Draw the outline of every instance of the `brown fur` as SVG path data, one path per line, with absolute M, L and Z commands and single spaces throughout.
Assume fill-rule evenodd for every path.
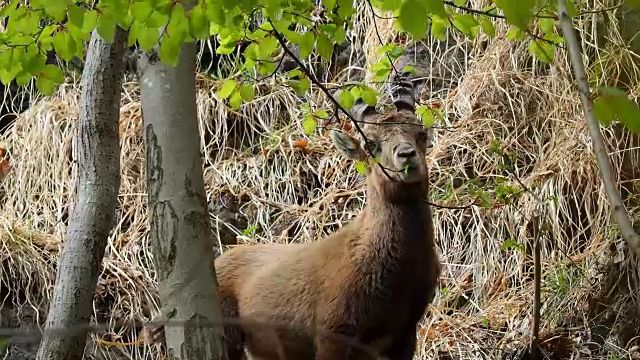
M 390 170 L 391 180 L 376 166 L 369 172 L 367 179 L 367 205 L 358 217 L 333 234 L 319 241 L 300 244 L 271 244 L 238 246 L 217 258 L 215 263 L 224 317 L 235 317 L 265 324 L 261 326 L 249 324 L 226 327 L 230 360 L 240 360 L 245 343 L 253 357 L 261 359 L 286 359 L 321 359 L 332 360 L 363 357 L 366 353 L 347 346 L 345 342 L 313 331 L 318 329 L 348 336 L 391 359 L 411 359 L 415 350 L 417 324 L 433 297 L 440 272 L 440 265 L 434 248 L 430 206 L 423 201 L 428 196 L 428 181 L 425 161 L 426 141 L 415 115 L 405 111 L 369 116 L 368 122 L 405 122 L 386 126 L 366 125 L 367 138 L 383 142 L 380 159 L 383 165 L 392 163 L 389 153 L 398 142 L 409 142 L 414 146 L 423 164 L 421 168 L 422 180 L 410 183 L 403 182 L 400 175 Z M 289 327 L 276 328 L 284 324 Z

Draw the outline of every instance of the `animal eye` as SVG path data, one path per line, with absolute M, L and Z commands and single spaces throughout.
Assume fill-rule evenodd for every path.
M 426 129 L 424 129 L 418 133 L 418 140 L 421 142 L 427 142 L 428 140 L 428 130 Z
M 365 150 L 370 153 L 375 155 L 376 154 L 378 153 L 379 149 L 379 143 L 376 141 L 371 140 L 367 140 L 364 146 Z

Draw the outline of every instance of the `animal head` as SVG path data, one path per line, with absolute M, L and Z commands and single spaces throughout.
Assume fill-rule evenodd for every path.
M 410 91 L 414 89 L 410 81 L 401 81 L 395 92 L 394 109 L 384 113 L 378 113 L 373 106 L 368 105 L 360 99 L 355 103 L 351 111 L 358 124 L 363 131 L 365 138 L 362 142 L 339 130 L 332 130 L 330 134 L 335 146 L 348 158 L 356 160 L 364 160 L 369 155 L 378 159 L 378 164 L 384 167 L 385 171 L 376 165 L 371 166 L 371 175 L 388 177 L 393 181 L 403 183 L 416 183 L 425 181 L 427 176 L 427 167 L 425 161 L 426 151 L 430 145 L 431 135 L 428 128 L 424 128 L 422 122 L 415 114 L 415 103 Z

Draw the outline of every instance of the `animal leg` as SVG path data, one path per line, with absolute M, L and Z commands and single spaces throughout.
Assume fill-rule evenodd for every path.
M 245 337 L 240 325 L 235 321 L 231 324 L 224 325 L 224 340 L 227 350 L 229 360 L 243 360 Z M 153 319 L 152 323 L 146 323 L 143 328 L 143 339 L 147 345 L 156 344 L 164 344 L 166 341 L 165 329 L 164 325 L 161 321 L 163 317 L 160 315 Z M 237 303 L 233 297 L 226 296 L 221 299 L 221 308 L 223 319 L 227 319 L 238 320 L 239 314 Z
M 344 360 L 352 358 L 355 353 L 351 342 L 358 342 L 354 335 L 356 333 L 343 326 L 330 326 L 317 332 L 315 339 L 316 360 Z
M 415 327 L 406 330 L 403 335 L 396 338 L 389 349 L 385 355 L 387 359 L 394 360 L 411 360 L 414 355 L 417 342 Z
M 161 321 L 163 316 L 159 315 L 152 319 L 152 323 L 144 323 L 142 331 L 143 339 L 146 345 L 160 344 L 164 344 L 166 340 L 165 335 L 165 331 L 163 323 Z
M 229 360 L 241 360 L 244 355 L 245 335 L 239 322 L 239 311 L 236 299 L 230 296 L 223 296 L 221 300 L 221 309 L 223 318 L 223 322 L 228 323 L 224 326 L 225 342 Z M 230 324 L 227 319 L 232 320 Z

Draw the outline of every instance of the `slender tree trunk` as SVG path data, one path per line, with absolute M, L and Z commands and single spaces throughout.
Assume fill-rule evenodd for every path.
M 567 45 L 567 49 L 577 84 L 593 145 L 595 156 L 609 201 L 611 206 L 614 219 L 620 228 L 620 232 L 629 247 L 636 256 L 640 257 L 640 236 L 635 231 L 623 202 L 616 182 L 615 175 L 610 163 L 609 155 L 600 130 L 599 123 L 593 110 L 593 102 L 591 98 L 588 79 L 584 65 L 579 42 L 572 21 L 567 10 L 566 0 L 558 0 L 557 4 L 559 21 L 561 26 L 563 36 Z
M 183 43 L 178 65 L 174 67 L 167 66 L 160 62 L 156 54 L 146 52 L 137 60 L 144 124 L 148 202 L 151 240 L 164 320 L 168 322 L 163 328 L 170 357 L 184 360 L 191 359 L 195 360 L 226 359 L 226 353 L 222 340 L 221 314 L 214 266 L 213 241 L 205 193 L 197 117 L 195 80 L 196 58 L 195 43 Z M 197 322 L 204 322 L 204 326 L 198 326 Z
M 120 180 L 119 139 L 119 113 L 123 72 L 123 56 L 126 46 L 126 33 L 118 28 L 114 43 L 108 43 L 94 31 L 88 48 L 82 82 L 83 88 L 80 106 L 80 121 L 76 135 L 78 170 L 77 197 L 58 264 L 55 287 L 46 322 L 45 332 L 37 354 L 37 360 L 82 360 L 87 334 L 87 326 L 90 318 L 95 288 L 109 233 L 114 224 Z

